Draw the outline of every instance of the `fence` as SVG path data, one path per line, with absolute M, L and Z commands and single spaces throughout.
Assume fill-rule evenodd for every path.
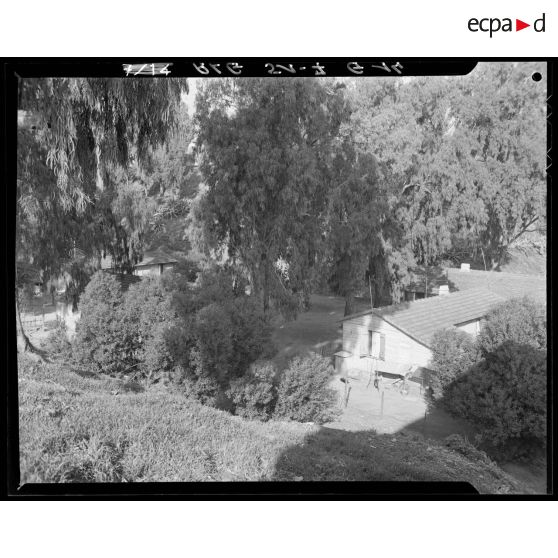
M 26 330 L 32 331 L 40 329 L 44 329 L 55 324 L 58 321 L 55 307 L 50 303 L 44 303 L 42 304 L 34 304 L 22 309 L 20 314 L 22 326 Z

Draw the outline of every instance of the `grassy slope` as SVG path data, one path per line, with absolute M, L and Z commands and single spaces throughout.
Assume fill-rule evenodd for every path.
M 170 394 L 164 390 L 134 393 L 115 380 L 85 378 L 52 365 L 24 364 L 20 369 L 19 385 L 20 411 L 20 456 L 21 482 L 205 481 L 316 480 L 467 480 L 483 493 L 522 492 L 524 488 L 493 464 L 475 456 L 472 460 L 441 446 L 408 435 L 380 436 L 370 432 L 346 432 L 305 424 L 278 422 L 261 423 L 244 420 L 190 401 L 179 394 Z

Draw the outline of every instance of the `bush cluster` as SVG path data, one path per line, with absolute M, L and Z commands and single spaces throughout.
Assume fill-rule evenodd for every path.
M 159 278 L 145 278 L 123 293 L 116 276 L 102 272 L 96 273 L 87 286 L 81 301 L 81 319 L 76 328 L 76 336 L 72 352 L 76 362 L 92 369 L 96 372 L 118 377 L 131 376 L 154 381 L 162 378 L 181 384 L 191 395 L 209 404 L 217 404 L 232 381 L 244 375 L 252 363 L 273 353 L 270 324 L 254 301 L 244 294 L 244 290 L 228 269 L 211 268 L 202 272 L 198 284 L 192 285 L 190 276 L 179 272 L 167 273 Z
M 72 349 L 73 357 L 77 363 L 91 368 L 96 372 L 118 377 L 129 375 L 140 377 L 150 377 L 166 368 L 164 334 L 167 327 L 175 322 L 176 314 L 173 308 L 170 294 L 157 279 L 146 279 L 130 287 L 127 292 L 123 293 L 119 282 L 115 276 L 104 272 L 97 272 L 86 287 L 81 300 L 81 318 L 76 327 L 76 334 Z
M 486 321 L 478 337 L 478 343 L 483 354 L 487 354 L 499 347 L 503 343 L 511 341 L 519 345 L 529 345 L 536 349 L 546 351 L 547 345 L 546 310 L 544 306 L 526 297 L 509 300 L 494 307 L 486 317 Z
M 71 344 L 68 338 L 66 325 L 61 321 L 52 332 L 48 336 L 46 340 L 46 345 L 49 352 L 57 355 L 60 357 L 66 357 L 70 355 L 71 351 Z
M 325 423 L 337 417 L 340 409 L 336 406 L 337 395 L 330 385 L 333 374 L 333 369 L 329 359 L 316 353 L 306 357 L 295 357 L 283 372 L 278 372 L 272 363 L 266 362 L 257 364 L 252 367 L 249 374 L 232 384 L 228 394 L 234 406 L 235 413 L 248 418 L 286 420 L 305 422 Z
M 277 401 L 277 391 L 275 383 L 276 379 L 277 371 L 273 364 L 269 362 L 263 362 L 252 365 L 247 375 L 232 382 L 227 394 L 233 405 L 235 413 L 246 418 L 266 421 L 272 417 Z
M 456 382 L 448 387 L 446 395 L 446 404 L 457 414 L 467 418 L 479 426 L 486 441 L 497 446 L 503 445 L 511 440 L 537 441 L 544 443 L 546 436 L 546 354 L 528 345 L 519 345 L 512 341 L 505 341 L 474 366 Z
M 483 440 L 496 447 L 515 447 L 517 452 L 522 447 L 544 446 L 546 435 L 546 389 L 547 385 L 546 320 L 544 307 L 528 298 L 507 301 L 493 308 L 487 316 L 480 334 L 475 341 L 466 334 L 455 330 L 440 332 L 434 336 L 432 364 L 434 375 L 431 381 L 435 399 L 452 413 L 467 419 L 479 427 Z
M 446 329 L 438 332 L 434 334 L 432 344 L 432 367 L 435 371 L 435 374 L 429 376 L 429 386 L 432 391 L 432 395 L 435 400 L 439 400 L 445 393 L 448 386 L 463 374 L 467 372 L 478 360 L 478 349 L 474 339 L 471 335 L 463 331 L 456 329 Z
M 323 422 L 333 418 L 336 395 L 328 386 L 333 373 L 328 359 L 317 355 L 294 359 L 281 374 L 267 361 L 274 353 L 271 325 L 255 300 L 245 294 L 245 285 L 230 269 L 210 268 L 202 271 L 195 286 L 188 275 L 177 272 L 166 273 L 159 278 L 145 278 L 123 294 L 117 279 L 112 275 L 101 272 L 95 274 L 86 288 L 81 303 L 81 319 L 77 327 L 72 352 L 76 362 L 96 372 L 116 377 L 171 382 L 188 394 L 204 404 L 225 409 L 247 418 L 265 420 L 272 418 L 306 421 Z
M 337 410 L 335 406 L 337 396 L 334 390 L 329 387 L 333 373 L 332 367 L 329 358 L 317 354 L 313 354 L 306 358 L 298 357 L 293 359 L 281 377 L 277 392 L 277 403 L 274 414 L 275 418 L 282 419 L 288 419 L 303 422 L 309 421 L 323 423 L 334 419 L 337 415 Z

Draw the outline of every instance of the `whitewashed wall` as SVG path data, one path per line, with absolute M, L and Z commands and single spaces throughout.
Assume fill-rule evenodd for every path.
M 134 270 L 135 275 L 141 276 L 154 275 L 159 275 L 160 273 L 159 264 L 155 264 L 155 265 L 144 266 L 138 267 Z
M 481 319 L 475 320 L 461 324 L 456 324 L 456 328 L 466 332 L 470 334 L 475 337 L 479 334 L 481 326 Z
M 368 371 L 370 359 L 360 358 L 360 354 L 368 354 L 368 337 L 370 329 L 385 335 L 385 360 L 379 363 L 378 370 L 393 373 L 402 373 L 411 363 L 423 367 L 427 367 L 431 357 L 431 350 L 414 340 L 378 316 L 369 314 L 343 322 L 343 350 L 353 354 L 345 359 L 345 366 L 350 370 Z

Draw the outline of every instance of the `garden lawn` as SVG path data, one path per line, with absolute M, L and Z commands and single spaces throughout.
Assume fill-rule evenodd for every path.
M 306 312 L 300 312 L 296 320 L 279 324 L 275 327 L 273 339 L 278 351 L 273 360 L 280 368 L 285 366 L 290 359 L 297 355 L 305 356 L 312 352 L 316 352 L 329 356 L 334 354 L 342 346 L 342 330 L 340 320 L 344 318 L 345 300 L 340 297 L 317 295 L 311 295 L 311 309 Z M 361 299 L 355 299 L 355 312 L 366 310 L 369 306 L 368 301 Z

